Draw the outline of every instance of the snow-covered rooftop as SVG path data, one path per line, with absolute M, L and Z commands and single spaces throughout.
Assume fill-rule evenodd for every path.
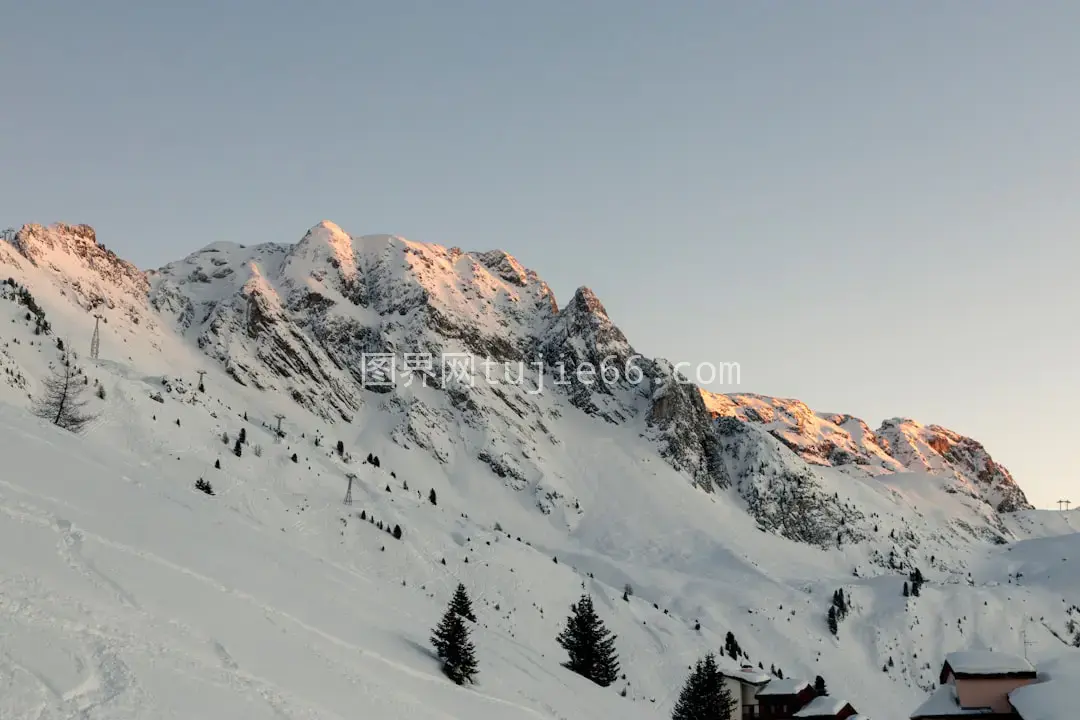
M 791 678 L 772 678 L 766 686 L 756 694 L 759 696 L 770 696 L 793 695 L 797 694 L 811 685 L 807 682 L 802 680 Z
M 849 704 L 847 701 L 832 697 L 826 696 L 818 696 L 794 715 L 797 718 L 812 718 L 822 716 L 834 716 L 841 712 L 845 706 Z
M 958 675 L 992 675 L 1016 673 L 1030 673 L 1035 672 L 1034 666 L 1023 657 L 1009 653 L 977 650 L 948 653 L 945 661 L 954 673 Z
M 721 673 L 725 676 L 747 684 L 756 685 L 764 685 L 770 681 L 770 676 L 755 670 L 727 669 L 721 669 Z
M 935 718 L 955 716 L 959 717 L 987 715 L 992 713 L 991 709 L 965 709 L 960 707 L 956 694 L 956 689 L 954 685 L 942 685 L 934 691 L 929 698 L 910 715 L 911 720 L 916 720 L 920 718 Z
M 1076 689 L 1080 683 L 1080 653 L 1074 652 L 1041 666 L 1045 669 L 1039 674 L 1039 682 L 1016 689 L 1009 694 L 1009 701 L 1025 720 L 1057 720 L 1061 718 L 1075 717 L 1077 713 Z

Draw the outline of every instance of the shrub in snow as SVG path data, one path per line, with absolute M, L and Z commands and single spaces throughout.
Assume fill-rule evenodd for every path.
M 212 496 L 215 494 L 211 484 L 203 479 L 200 478 L 195 484 L 195 488 L 200 491 L 208 495 Z

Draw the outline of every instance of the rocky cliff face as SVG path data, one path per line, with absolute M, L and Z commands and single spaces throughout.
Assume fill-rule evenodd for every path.
M 955 491 L 982 498 L 998 511 L 1007 512 L 1032 508 L 1023 492 L 1005 467 L 995 462 L 981 444 L 970 438 L 936 425 L 925 426 L 910 419 L 894 418 L 884 422 L 877 433 L 888 444 L 891 454 L 909 470 L 926 472 L 952 479 Z
M 10 244 L 0 249 L 0 264 L 18 265 L 25 262 L 46 271 L 59 288 L 71 296 L 80 307 L 88 312 L 106 311 L 111 315 L 120 314 L 133 325 L 154 325 L 155 318 L 147 310 L 146 300 L 149 284 L 144 273 L 98 242 L 94 229 L 87 225 L 71 225 L 59 223 L 48 226 L 28 223 L 19 229 Z
M 963 493 L 986 502 L 996 510 L 1006 512 L 1032 508 L 1008 470 L 994 461 L 978 442 L 937 425 L 925 426 L 911 420 L 898 418 L 885 421 L 877 431 L 872 431 L 864 421 L 849 415 L 816 413 L 800 401 L 747 394 L 721 395 L 703 392 L 704 403 L 715 418 L 731 418 L 758 426 L 810 465 L 854 468 L 871 475 L 890 473 L 917 472 L 940 476 L 948 482 L 950 491 Z
M 483 450 L 473 450 L 501 477 L 518 488 L 543 475 L 534 457 L 536 438 L 548 435 L 544 419 L 564 413 L 564 401 L 601 421 L 617 424 L 641 423 L 664 457 L 706 489 L 725 486 L 723 466 L 716 460 L 709 416 L 694 387 L 674 382 L 670 366 L 639 357 L 593 292 L 582 287 L 561 310 L 547 284 L 504 251 L 470 253 L 385 235 L 352 237 L 330 222 L 317 224 L 294 246 L 266 245 L 247 248 L 219 242 L 150 275 L 149 303 L 241 383 L 284 392 L 322 418 L 349 421 L 360 405 L 373 401 L 398 418 L 397 440 L 424 448 L 445 463 L 470 445 L 436 430 L 440 423 L 459 422 L 483 438 Z M 370 365 L 375 354 L 387 354 L 392 364 L 377 378 Z M 417 393 L 413 381 L 443 391 L 437 395 Z

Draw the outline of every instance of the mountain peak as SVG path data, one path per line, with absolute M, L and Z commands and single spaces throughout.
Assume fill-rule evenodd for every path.
M 291 255 L 294 260 L 302 258 L 307 260 L 315 266 L 327 263 L 340 270 L 344 276 L 353 276 L 356 271 L 355 251 L 352 237 L 332 221 L 323 220 L 310 229 L 293 249 Z
M 592 290 L 585 286 L 581 286 L 576 291 L 571 301 L 566 308 L 572 312 L 575 312 L 602 317 L 605 321 L 610 319 L 603 304 Z

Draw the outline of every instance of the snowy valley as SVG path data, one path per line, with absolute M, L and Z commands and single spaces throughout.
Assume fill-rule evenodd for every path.
M 583 287 L 562 307 L 539 275 L 502 251 L 468 252 L 386 235 L 354 236 L 324 221 L 293 244 L 214 243 L 158 270 L 143 272 L 104 248 L 89 226 L 26 226 L 0 245 L 0 544 L 0 718 L 449 718 L 656 719 L 669 717 L 689 667 L 705 653 L 739 645 L 722 662 L 791 678 L 824 677 L 831 692 L 872 720 L 903 720 L 934 688 L 946 652 L 987 647 L 1049 659 L 1078 652 L 1080 515 L 1032 509 L 1015 479 L 976 441 L 944 428 L 897 417 L 875 429 L 849 415 L 815 412 L 797 400 L 703 391 L 679 377 L 668 360 L 640 357 L 594 293 Z M 568 671 L 556 639 L 573 603 L 587 593 L 616 637 L 621 677 L 604 689 Z M 476 607 L 477 684 L 458 687 L 444 678 L 427 638 L 459 581 Z M 81 436 L 60 430 L 27 412 L 65 348 L 74 352 L 96 418 Z M 829 628 L 836 591 L 842 591 L 847 612 Z M 99 357 L 89 355 L 97 314 L 101 316 Z M 905 591 L 916 570 L 926 581 L 915 596 Z M 599 370 L 593 378 L 572 372 L 585 364 Z M 199 479 L 212 484 L 213 496 L 194 489 Z M 391 358 L 392 366 L 373 367 L 372 356 Z

